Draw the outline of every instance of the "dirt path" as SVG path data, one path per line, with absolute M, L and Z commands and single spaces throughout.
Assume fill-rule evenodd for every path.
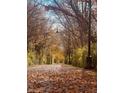
M 28 93 L 96 93 L 96 85 L 97 87 L 96 80 L 96 73 L 92 71 L 84 70 L 83 70 L 80 68 L 75 67 L 67 65 L 58 64 L 55 64 L 51 65 L 45 65 L 30 67 L 28 69 L 28 86 Z

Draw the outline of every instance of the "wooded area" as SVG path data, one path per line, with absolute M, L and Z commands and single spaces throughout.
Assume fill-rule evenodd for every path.
M 27 39 L 28 61 L 28 65 L 38 65 L 45 64 L 62 63 L 69 64 L 75 66 L 82 67 L 86 67 L 87 63 L 88 49 L 89 36 L 88 38 L 89 32 L 89 24 L 91 27 L 90 40 L 91 50 L 90 48 L 92 59 L 91 65 L 95 70 L 97 67 L 97 46 L 96 48 L 97 40 L 97 26 L 97 0 L 91 0 L 91 7 L 89 3 L 90 0 L 28 0 L 27 3 Z M 44 3 L 48 1 L 51 3 Z M 91 19 L 89 22 L 89 18 Z M 51 17 L 54 16 L 54 18 Z M 91 17 L 90 15 L 91 12 Z

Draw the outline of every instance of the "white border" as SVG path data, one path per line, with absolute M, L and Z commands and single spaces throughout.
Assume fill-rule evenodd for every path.
M 0 0 L 0 93 L 27 93 L 27 64 L 26 66 L 27 60 L 26 54 L 27 48 L 26 50 L 27 42 L 27 4 L 27 0 Z
M 124 93 L 124 87 L 123 89 L 124 79 L 124 24 L 123 26 L 124 18 L 124 11 L 123 13 L 124 1 L 122 0 L 98 0 L 98 24 L 98 30 L 97 28 L 98 38 L 97 36 L 98 41 L 97 45 L 98 45 L 97 49 L 98 53 L 98 80 L 97 78 L 98 84 L 98 93 Z

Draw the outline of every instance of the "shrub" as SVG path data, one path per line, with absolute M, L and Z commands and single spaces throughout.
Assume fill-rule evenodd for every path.
M 27 58 L 28 66 L 35 64 L 36 56 L 35 57 L 35 52 L 34 52 L 31 50 L 29 50 L 27 54 Z
M 85 67 L 86 65 L 86 60 L 87 54 L 88 50 L 87 52 L 88 49 L 86 45 L 82 48 L 78 48 L 74 50 L 73 59 L 72 65 L 80 67 Z M 95 69 L 97 69 L 97 53 L 96 48 L 97 50 L 96 43 L 94 43 L 91 45 L 91 49 L 92 63 L 92 67 Z
M 87 53 L 87 48 L 85 47 L 81 48 L 77 48 L 74 52 L 73 59 L 73 64 L 74 66 L 83 67 L 85 66 L 85 62 Z

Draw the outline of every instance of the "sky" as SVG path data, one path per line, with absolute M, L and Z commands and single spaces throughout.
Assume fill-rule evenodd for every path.
M 42 0 L 42 1 L 45 5 L 52 4 L 53 0 Z
M 55 14 L 50 10 L 46 12 L 45 15 L 46 18 L 49 18 L 50 21 L 54 22 L 53 27 L 53 29 L 57 29 L 59 27 L 61 27 L 60 24 L 59 24 Z M 53 4 L 53 0 L 42 0 L 42 3 L 45 5 L 52 5 Z M 59 28 L 59 29 L 60 29 L 61 28 Z

